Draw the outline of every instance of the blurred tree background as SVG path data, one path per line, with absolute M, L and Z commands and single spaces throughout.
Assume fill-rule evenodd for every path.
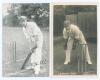
M 7 8 L 7 12 L 8 14 L 4 16 L 3 17 L 3 24 L 9 26 L 20 26 L 20 24 L 18 18 L 20 16 L 26 16 L 28 19 L 29 21 L 30 19 L 36 22 L 39 26 L 44 27 L 48 27 L 49 25 L 49 4 L 45 3 L 39 3 L 41 4 L 37 3 L 33 3 L 35 4 L 32 3 L 30 4 L 9 4 L 10 6 L 8 10 Z
M 96 35 L 96 31 L 97 27 L 96 29 L 97 23 L 96 21 L 97 21 L 96 17 L 97 19 L 97 6 L 95 5 L 54 5 L 54 18 L 53 16 L 54 20 L 53 27 L 54 25 L 53 29 L 54 27 L 54 36 L 61 36 L 62 35 L 63 27 L 63 23 L 65 19 L 69 19 L 73 22 L 70 23 L 73 23 L 77 25 L 81 28 L 82 28 L 82 31 L 86 33 L 89 33 L 89 31 L 87 32 L 85 32 L 89 29 L 93 29 L 90 31 L 92 32 L 90 33 L 94 33 L 94 32 L 93 32 L 92 31 L 93 30 L 95 29 L 95 36 Z

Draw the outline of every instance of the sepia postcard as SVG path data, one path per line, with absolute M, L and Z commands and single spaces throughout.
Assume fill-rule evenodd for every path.
M 58 76 L 77 75 L 75 76 L 80 75 L 97 75 L 97 54 L 98 56 L 97 49 L 97 5 L 95 4 L 71 4 L 71 5 L 67 3 L 60 3 L 56 4 L 57 3 L 53 4 L 53 74 L 54 76 Z

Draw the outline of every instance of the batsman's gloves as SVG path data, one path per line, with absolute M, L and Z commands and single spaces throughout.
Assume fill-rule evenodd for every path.
M 31 48 L 31 49 L 32 54 L 37 47 L 36 45 L 35 47 Z

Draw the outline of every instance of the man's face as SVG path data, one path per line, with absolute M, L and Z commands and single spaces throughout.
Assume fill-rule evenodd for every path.
M 70 26 L 70 21 L 64 21 L 64 27 L 67 28 Z
M 70 29 L 69 25 L 70 27 L 70 21 L 66 21 L 64 22 L 64 26 L 68 31 Z
M 27 21 L 25 19 L 21 19 L 20 22 L 22 26 L 26 26 L 25 25 Z

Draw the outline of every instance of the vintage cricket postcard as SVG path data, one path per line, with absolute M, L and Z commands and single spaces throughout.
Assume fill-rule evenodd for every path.
M 0 3 L 1 9 L 1 15 L 0 15 L 2 19 L 0 29 L 2 34 L 0 34 L 2 38 L 1 39 L 2 44 L 0 45 L 1 53 L 1 61 L 0 68 L 2 75 L 0 76 L 5 80 L 34 80 L 36 77 L 36 80 L 46 80 L 44 79 L 51 80 L 82 80 L 87 80 L 87 76 L 89 80 L 98 80 L 99 76 L 99 59 L 100 56 L 98 52 L 99 51 L 99 47 L 98 46 L 100 45 L 98 41 L 99 34 L 98 17 L 98 8 L 100 7 L 99 3 L 95 1 L 93 2 L 84 2 L 85 1 L 90 1 L 88 0 L 83 0 L 83 2 L 79 1 L 81 2 L 75 0 L 71 0 L 73 2 L 69 2 L 70 0 L 26 0 L 28 1 L 23 2 L 20 0 L 14 2 L 9 0 L 4 0 L 4 2 Z
M 53 75 L 55 76 L 59 76 L 78 75 L 84 76 L 85 75 L 97 75 L 97 54 L 98 56 L 97 49 L 97 4 L 86 3 L 84 4 L 78 3 L 74 4 L 62 3 L 55 3 L 52 5 L 53 9 Z
M 49 40 L 49 4 L 47 3 L 6 3 L 2 4 L 2 14 L 3 24 L 2 28 L 3 32 L 3 70 L 3 76 L 14 77 L 30 77 L 35 76 L 44 77 L 49 76 Z

